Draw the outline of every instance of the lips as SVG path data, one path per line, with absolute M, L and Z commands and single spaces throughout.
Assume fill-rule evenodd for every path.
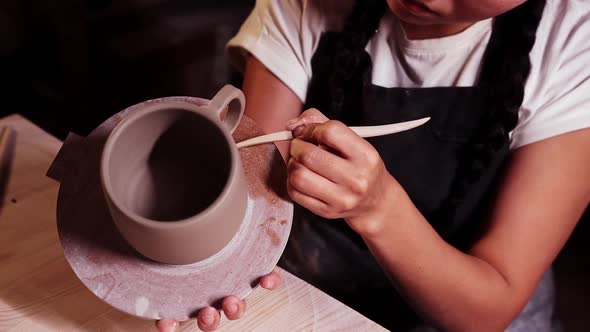
M 412 0 L 400 0 L 401 4 L 409 11 L 415 14 L 432 14 L 433 12 L 431 9 L 424 4 L 420 2 Z

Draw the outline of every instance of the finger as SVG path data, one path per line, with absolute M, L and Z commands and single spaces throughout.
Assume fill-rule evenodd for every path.
M 313 172 L 318 174 L 335 183 L 345 185 L 350 182 L 350 176 L 354 171 L 348 161 L 337 155 L 326 146 L 317 146 L 311 143 L 299 139 L 295 139 L 291 142 L 290 151 L 291 158 L 295 160 Z
M 203 331 L 207 332 L 216 330 L 219 326 L 220 322 L 220 316 L 219 312 L 212 307 L 207 307 L 200 310 L 198 314 L 197 319 L 198 327 Z
M 336 218 L 337 216 L 328 212 L 330 211 L 326 203 L 321 201 L 316 198 L 307 195 L 296 190 L 292 188 L 289 182 L 287 182 L 287 190 L 291 198 L 294 201 L 317 215 L 325 218 L 332 219 Z
M 280 274 L 276 268 L 274 268 L 269 274 L 261 278 L 260 285 L 264 288 L 269 290 L 273 290 L 279 287 L 282 281 Z
M 156 327 L 159 332 L 172 332 L 176 331 L 179 325 L 179 322 L 174 320 L 167 319 L 164 319 L 156 321 Z
M 288 176 L 287 181 L 291 188 L 306 195 L 317 199 L 325 203 L 326 205 L 331 206 L 334 199 L 340 195 L 344 191 L 343 187 L 312 171 L 291 157 L 288 163 Z
M 230 320 L 234 320 L 238 319 L 242 317 L 245 311 L 246 306 L 244 301 L 240 299 L 235 296 L 229 296 L 224 298 L 222 302 L 222 306 L 225 316 Z
M 297 118 L 290 120 L 286 123 L 287 130 L 293 130 L 297 127 L 308 124 L 313 123 L 322 123 L 330 120 L 318 110 L 313 108 L 305 111 Z
M 367 141 L 363 139 L 341 122 L 332 120 L 319 124 L 309 124 L 300 132 L 294 131 L 293 134 L 299 139 L 319 145 L 325 145 L 335 150 L 340 155 L 347 159 L 362 158 L 372 147 Z

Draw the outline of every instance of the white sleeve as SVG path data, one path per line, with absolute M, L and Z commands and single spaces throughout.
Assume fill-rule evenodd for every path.
M 535 46 L 531 54 L 532 68 L 525 91 L 525 101 L 521 110 L 519 124 L 512 133 L 511 142 L 512 149 L 558 135 L 573 131 L 590 127 L 590 3 L 585 0 L 549 0 L 547 4 L 546 15 L 540 24 L 537 35 L 537 42 L 540 47 Z
M 299 0 L 257 0 L 256 5 L 236 36 L 229 41 L 227 48 L 230 60 L 239 70 L 243 70 L 245 66 L 245 60 L 248 53 L 252 54 L 300 98 L 304 103 L 311 74 L 311 59 L 322 29 L 320 20 L 318 20 L 319 8 L 311 9 L 311 1 Z

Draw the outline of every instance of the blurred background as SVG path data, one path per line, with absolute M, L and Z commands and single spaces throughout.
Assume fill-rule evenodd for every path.
M 230 82 L 239 84 L 240 80 L 229 64 L 224 53 L 224 45 L 236 31 L 253 6 L 254 0 L 64 0 L 53 1 L 33 0 L 1 0 L 0 8 L 0 115 L 20 113 L 62 140 L 71 131 L 84 135 L 111 115 L 133 104 L 152 98 L 175 95 L 187 95 L 209 98 L 224 84 Z
M 185 95 L 209 98 L 224 84 L 229 83 L 240 86 L 241 77 L 229 64 L 224 52 L 224 45 L 238 29 L 256 0 L 104 0 L 1 0 L 0 5 L 0 117 L 18 112 L 61 140 L 71 131 L 84 136 L 113 114 L 129 106 L 147 99 L 175 95 Z M 557 310 L 566 331 L 590 331 L 590 215 L 588 211 L 554 265 L 557 284 Z

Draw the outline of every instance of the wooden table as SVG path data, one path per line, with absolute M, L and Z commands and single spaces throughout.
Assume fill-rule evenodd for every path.
M 106 304 L 96 297 L 78 280 L 65 259 L 58 239 L 55 216 L 58 188 L 59 184 L 45 175 L 62 144 L 59 140 L 46 133 L 21 116 L 13 115 L 0 120 L 0 125 L 11 125 L 17 132 L 17 143 L 13 167 L 3 205 L 0 209 L 0 331 L 155 331 L 152 321 L 144 320 L 122 313 Z M 257 287 L 246 299 L 248 310 L 245 318 L 237 321 L 222 320 L 221 331 L 386 331 L 382 327 L 303 281 L 281 269 L 284 284 L 278 289 L 271 292 Z M 181 324 L 181 331 L 198 331 L 195 320 Z

